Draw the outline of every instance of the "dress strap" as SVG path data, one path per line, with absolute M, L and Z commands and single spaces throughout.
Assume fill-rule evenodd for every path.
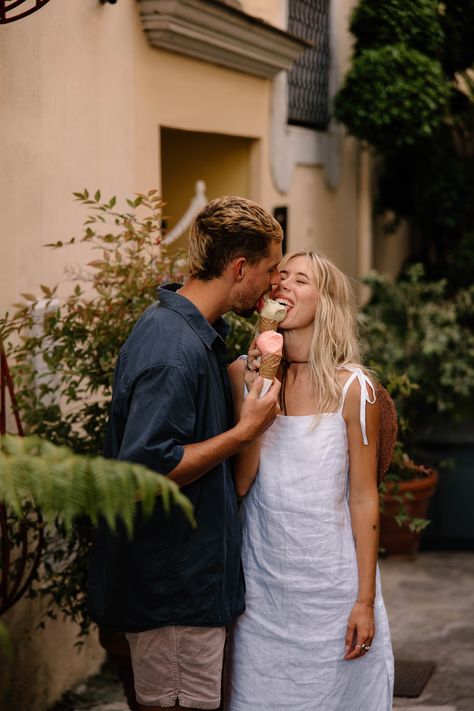
M 373 404 L 376 402 L 376 396 L 375 389 L 371 381 L 365 373 L 359 368 L 355 368 L 344 366 L 345 370 L 351 371 L 351 375 L 343 386 L 342 393 L 340 411 L 342 411 L 348 389 L 356 378 L 359 382 L 361 392 L 360 395 L 360 423 L 364 445 L 368 445 L 368 441 L 366 427 L 366 403 Z M 369 388 L 371 391 L 371 396 L 369 393 Z

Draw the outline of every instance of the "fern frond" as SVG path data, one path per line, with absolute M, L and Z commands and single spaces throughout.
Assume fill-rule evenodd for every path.
M 143 502 L 143 512 L 148 516 L 153 509 L 157 495 L 162 497 L 165 511 L 169 512 L 171 503 L 182 508 L 191 524 L 195 525 L 192 506 L 174 482 L 137 464 L 75 454 L 67 448 L 58 446 L 35 437 L 22 438 L 6 435 L 0 438 L 0 499 L 18 515 L 22 513 L 27 502 L 32 502 L 41 512 L 46 523 L 59 519 L 70 533 L 76 518 L 86 516 L 95 524 L 100 517 L 104 517 L 111 529 L 115 530 L 118 519 L 123 522 L 127 531 L 131 536 L 137 502 Z

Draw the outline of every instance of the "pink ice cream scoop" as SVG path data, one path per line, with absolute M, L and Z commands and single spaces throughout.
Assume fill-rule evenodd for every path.
M 265 379 L 260 393 L 260 397 L 266 394 L 272 383 L 278 369 L 282 357 L 283 343 L 283 336 L 275 331 L 269 330 L 259 334 L 256 340 L 256 346 L 261 354 L 261 359 L 259 373 Z
M 271 354 L 278 355 L 281 359 L 283 347 L 283 338 L 282 334 L 271 330 L 269 331 L 265 331 L 259 334 L 256 340 L 256 345 L 262 356 L 266 354 Z

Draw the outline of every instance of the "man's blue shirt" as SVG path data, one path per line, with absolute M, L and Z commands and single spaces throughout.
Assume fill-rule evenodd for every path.
M 167 517 L 159 499 L 151 519 L 144 521 L 138 514 L 133 541 L 128 541 L 124 532 L 114 536 L 103 525 L 95 537 L 91 559 L 89 596 L 92 619 L 123 631 L 139 631 L 169 625 L 219 626 L 227 624 L 244 611 L 244 592 L 240 561 L 240 534 L 235 493 L 230 462 L 225 461 L 181 490 L 193 503 L 197 526 L 193 530 L 177 506 Z M 212 327 L 191 302 L 176 292 L 180 285 L 168 285 L 159 289 L 159 301 L 147 309 L 135 326 L 120 352 L 115 373 L 112 400 L 105 447 L 106 457 L 141 463 L 165 475 L 180 463 L 186 444 L 201 442 L 220 434 L 234 425 L 231 390 L 227 373 L 225 339 L 228 327 L 221 318 Z

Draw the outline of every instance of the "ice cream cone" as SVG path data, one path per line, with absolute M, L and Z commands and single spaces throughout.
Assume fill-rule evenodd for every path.
M 257 325 L 258 329 L 258 333 L 260 333 L 271 330 L 277 330 L 279 323 L 279 321 L 274 320 L 259 316 Z
M 259 370 L 259 374 L 264 378 L 271 380 L 273 380 L 276 374 L 281 361 L 281 355 L 273 353 L 266 353 L 261 356 L 261 361 Z
M 271 330 L 276 331 L 280 322 L 286 317 L 286 307 L 278 302 L 267 297 L 266 296 L 263 306 L 260 311 L 257 326 L 258 334 Z

